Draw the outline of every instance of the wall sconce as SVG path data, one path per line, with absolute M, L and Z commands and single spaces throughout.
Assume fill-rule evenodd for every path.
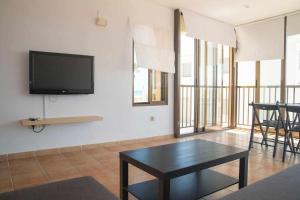
M 97 12 L 97 16 L 95 22 L 95 23 L 97 26 L 106 27 L 108 24 L 108 22 L 106 18 L 102 16 L 99 15 L 99 9 Z

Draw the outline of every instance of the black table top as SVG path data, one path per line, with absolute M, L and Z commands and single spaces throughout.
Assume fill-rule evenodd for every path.
M 278 103 L 279 106 L 281 107 L 285 107 L 287 104 L 287 106 L 291 106 L 300 107 L 300 103 L 286 103 L 288 104 L 284 103 Z M 269 105 L 273 106 L 278 105 L 275 103 L 253 103 L 256 105 L 263 105 L 261 106 L 266 105 L 268 106 Z M 252 103 L 249 103 L 249 106 L 252 106 Z
M 234 147 L 213 142 L 201 140 L 195 140 L 191 141 L 183 142 L 141 149 L 134 150 L 130 151 L 120 152 L 120 158 L 128 162 L 141 168 L 147 172 L 157 177 L 168 177 L 170 178 L 179 176 L 193 172 L 197 169 L 199 170 L 204 169 L 237 159 L 244 157 L 248 155 L 248 150 Z

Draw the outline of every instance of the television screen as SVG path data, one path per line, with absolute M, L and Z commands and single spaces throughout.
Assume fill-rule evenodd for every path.
M 29 55 L 30 59 L 30 83 L 30 94 L 94 94 L 94 80 L 93 76 L 94 64 L 94 56 L 78 55 L 68 54 L 54 53 L 34 51 L 30 51 Z

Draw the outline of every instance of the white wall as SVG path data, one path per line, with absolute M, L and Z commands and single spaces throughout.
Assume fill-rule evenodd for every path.
M 0 0 L 0 154 L 20 152 L 34 150 L 104 142 L 169 134 L 173 134 L 173 76 L 169 74 L 169 106 L 132 107 L 132 93 L 131 42 L 129 32 L 128 16 L 133 15 L 155 23 L 159 25 L 173 27 L 173 10 L 156 5 L 147 3 L 142 0 Z M 33 117 L 42 117 L 42 95 L 29 95 L 28 88 L 28 50 L 34 50 L 91 55 L 95 55 L 95 95 L 50 96 L 46 97 L 47 117 L 54 117 L 78 115 L 102 115 L 105 121 L 80 124 L 49 126 L 40 134 L 33 133 L 29 128 L 25 128 L 18 124 L 18 120 Z M 97 9 L 108 18 L 108 27 L 104 29 L 94 25 Z M 150 116 L 154 116 L 156 121 L 150 122 Z

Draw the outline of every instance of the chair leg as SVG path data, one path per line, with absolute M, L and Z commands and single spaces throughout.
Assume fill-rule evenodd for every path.
M 263 139 L 264 143 L 265 141 L 265 146 L 268 147 L 267 139 L 267 135 L 266 132 L 264 132 L 262 128 L 261 128 Z
M 282 162 L 286 161 L 285 160 L 286 151 L 287 145 L 287 137 L 288 133 L 286 129 L 285 131 L 284 140 L 284 146 L 283 153 Z
M 268 147 L 267 139 L 264 131 L 262 127 L 262 125 L 259 119 L 259 118 L 258 114 L 255 110 L 254 113 L 257 119 L 260 129 L 261 133 L 263 137 L 263 141 L 265 141 L 265 145 Z
M 250 152 L 251 148 L 253 148 L 253 142 L 254 132 L 252 128 L 251 130 L 250 137 L 248 150 L 249 150 Z
M 292 132 L 290 135 L 291 144 L 290 147 L 292 152 L 295 154 L 296 154 L 294 141 Z
M 287 136 L 287 145 L 288 145 L 291 152 L 292 153 L 296 154 L 295 153 L 295 149 L 294 142 L 292 134 L 292 132 L 288 131 Z
M 255 125 L 255 115 L 253 111 L 252 123 L 250 137 L 248 150 L 250 151 L 253 146 L 254 131 Z
M 269 126 L 267 126 L 265 131 L 264 134 L 262 129 L 263 138 L 261 142 L 261 144 L 262 146 L 265 141 L 265 145 L 268 146 L 267 144 L 267 140 L 268 136 L 267 135 L 269 128 Z
M 276 128 L 276 132 L 275 135 L 276 133 L 275 137 L 274 146 L 273 153 L 273 157 L 275 157 L 277 149 L 278 140 L 279 132 L 279 128 Z
M 298 137 L 298 143 L 296 149 L 297 153 L 300 147 L 300 132 L 298 133 L 299 135 L 298 134 L 299 139 Z

